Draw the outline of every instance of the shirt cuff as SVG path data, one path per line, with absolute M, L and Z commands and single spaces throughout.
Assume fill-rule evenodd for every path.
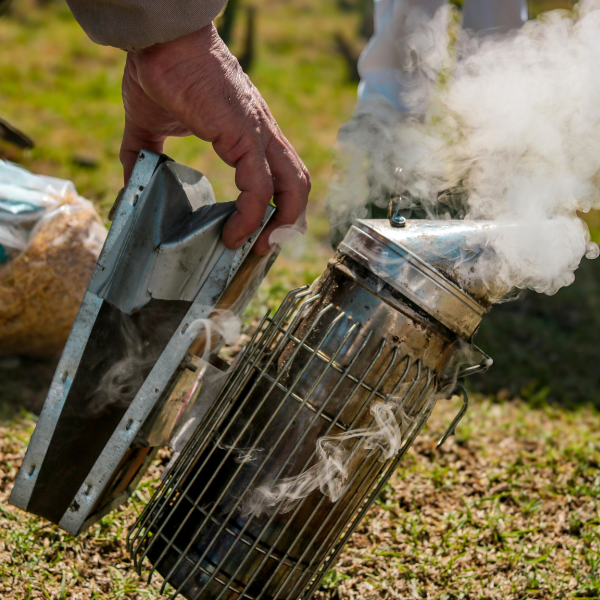
M 75 18 L 90 38 L 98 44 L 120 48 L 124 50 L 138 50 L 159 43 L 167 42 L 198 30 L 212 22 L 224 7 L 227 0 L 66 0 Z

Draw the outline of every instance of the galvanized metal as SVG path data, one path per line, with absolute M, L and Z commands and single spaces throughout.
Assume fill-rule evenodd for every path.
M 412 258 L 417 257 L 421 263 L 425 263 L 461 291 L 475 300 L 487 309 L 498 299 L 510 292 L 511 288 L 504 286 L 493 277 L 496 264 L 493 242 L 496 237 L 520 225 L 516 224 L 502 224 L 493 221 L 455 220 L 407 220 L 405 227 L 400 230 L 389 227 L 384 220 L 370 219 L 355 222 L 355 226 L 377 237 L 383 244 L 386 250 L 394 252 L 400 249 Z M 382 254 L 383 265 L 389 263 Z
M 152 179 L 139 192 L 135 210 L 129 216 L 128 235 L 121 235 L 102 261 L 102 268 L 95 271 L 90 283 L 90 290 L 126 314 L 131 314 L 149 303 L 151 299 L 193 301 L 200 287 L 212 270 L 224 247 L 219 237 L 224 223 L 235 210 L 235 202 L 217 204 L 209 182 L 203 174 L 172 161 L 166 161 L 159 165 Z M 238 253 L 230 252 L 231 259 Z M 228 272 L 232 265 L 226 264 Z
M 260 228 L 237 250 L 228 250 L 220 239 L 221 228 L 234 209 L 234 203 L 216 204 L 209 184 L 203 175 L 151 152 L 142 151 L 121 200 L 64 352 L 9 502 L 57 523 L 74 535 L 127 497 L 152 455 L 151 447 L 143 448 L 135 441 L 142 426 L 171 401 L 167 388 L 195 337 L 191 323 L 209 318 L 275 208 L 269 206 Z M 151 357 L 130 367 L 137 379 L 127 386 L 124 398 L 117 401 L 107 391 L 98 408 L 94 404 L 103 375 L 134 351 L 137 343 Z M 242 312 L 267 269 L 248 274 L 244 288 L 234 309 Z M 152 421 L 159 430 L 154 436 L 148 426 L 143 433 L 152 441 L 163 443 L 168 430 L 175 430 L 172 417 Z M 132 346 L 124 331 L 130 329 L 137 335 Z M 215 398 L 203 397 L 205 405 Z
M 427 260 L 435 251 L 429 244 L 451 245 L 454 253 L 464 239 L 464 234 L 457 238 L 454 229 L 444 224 L 438 241 L 434 228 L 427 232 L 426 226 L 417 221 L 407 221 L 404 228 L 390 227 L 386 220 L 359 220 L 352 227 L 338 248 L 340 252 L 352 258 L 374 273 L 382 280 L 400 292 L 444 325 L 465 339 L 471 339 L 488 309 L 439 270 L 441 260 L 431 263 Z M 454 255 L 448 255 L 445 262 L 446 272 L 455 267 Z M 463 234 L 467 228 L 463 226 L 459 233 Z M 452 234 L 444 236 L 444 231 Z
M 72 383 L 91 332 L 103 302 L 96 294 L 86 290 L 72 330 L 62 354 L 55 373 L 46 399 L 10 496 L 9 503 L 26 510 L 48 447 Z M 154 153 L 142 151 L 138 157 L 131 177 L 123 193 L 119 209 L 113 220 L 93 274 L 101 271 L 104 260 L 123 231 L 134 208 L 134 198 L 149 181 L 161 157 Z
M 127 543 L 139 569 L 147 557 L 157 571 L 181 594 L 189 599 L 282 598 L 308 598 L 428 418 L 453 355 L 461 343 L 458 335 L 408 304 L 399 293 L 345 255 L 339 254 L 313 289 L 296 290 L 288 296 L 274 317 L 267 316 L 213 406 L 131 531 Z M 334 502 L 318 490 L 297 502 L 288 513 L 281 504 L 262 516 L 246 507 L 256 488 L 307 472 L 316 461 L 318 440 L 373 425 L 371 409 L 375 403 L 393 401 L 401 407 L 398 419 L 403 441 L 398 454 L 386 461 L 379 451 L 369 450 L 360 438 L 351 449 L 352 470 L 341 497 Z

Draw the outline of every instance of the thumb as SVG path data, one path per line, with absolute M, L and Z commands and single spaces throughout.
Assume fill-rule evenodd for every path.
M 132 125 L 126 116 L 126 120 L 123 138 L 120 150 L 120 160 L 122 164 L 124 172 L 124 182 L 126 186 L 130 177 L 137 159 L 140 150 L 145 149 L 159 153 L 163 151 L 165 137 L 152 134 L 136 127 Z

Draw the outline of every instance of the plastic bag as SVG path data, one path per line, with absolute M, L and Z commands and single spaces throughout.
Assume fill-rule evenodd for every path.
M 13 164 L 0 161 L 0 355 L 15 354 L 46 357 L 59 355 L 68 336 L 107 233 L 92 204 L 79 196 L 71 182 L 50 177 L 35 175 Z

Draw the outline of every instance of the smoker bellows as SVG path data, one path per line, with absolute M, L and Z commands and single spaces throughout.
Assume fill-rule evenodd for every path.
M 186 421 L 186 442 L 128 537 L 129 548 L 139 568 L 145 558 L 183 596 L 190 599 L 282 599 L 309 598 L 425 423 L 438 398 L 450 395 L 457 386 L 467 397 L 457 378 L 488 368 L 492 361 L 481 352 L 480 363 L 460 370 L 459 363 L 489 305 L 502 291 L 489 289 L 473 277 L 473 267 L 486 251 L 486 240 L 494 224 L 390 220 L 357 221 L 315 285 L 290 292 L 276 313 L 265 317 L 232 370 L 223 375 L 214 356 L 192 354 L 205 346 L 179 339 L 192 310 L 201 300 L 206 318 L 228 298 L 247 298 L 242 289 L 261 278 L 244 276 L 248 259 L 229 257 L 227 275 L 219 279 L 213 267 L 188 284 L 178 286 L 162 279 L 178 264 L 168 256 L 151 256 L 152 245 L 143 248 L 121 239 L 123 249 L 101 278 L 103 295 L 91 290 L 103 310 L 134 316 L 156 302 L 187 302 L 186 309 L 162 320 L 171 324 L 158 343 L 141 379 L 113 416 L 113 434 L 93 443 L 99 454 L 88 475 L 81 473 L 63 513 L 53 520 L 75 532 L 122 499 L 152 454 L 151 447 L 168 444 Z M 13 494 L 18 504 L 31 511 L 38 473 L 56 471 L 65 480 L 72 477 L 51 450 L 63 413 L 75 388 L 82 408 L 93 400 L 75 385 L 79 372 L 75 363 L 71 391 L 60 392 L 64 355 L 44 413 Z M 207 232 L 201 250 L 224 257 L 218 235 L 223 222 L 198 218 Z M 87 368 L 85 358 L 96 338 L 76 326 L 64 354 L 90 340 L 79 358 L 79 369 Z M 104 489 L 86 489 L 103 465 Z M 149 230 L 142 212 L 128 234 Z M 167 195 L 158 191 L 152 215 L 160 214 Z M 209 309 L 202 289 L 218 283 Z M 67 447 L 75 436 L 64 426 L 60 433 Z M 203 264 L 218 264 L 219 260 L 202 254 Z M 118 232 L 99 260 L 109 255 Z M 130 187 L 121 202 L 132 204 Z M 219 215 L 229 214 L 219 205 L 211 205 Z M 222 373 L 209 381 L 204 373 Z M 462 410 L 446 434 L 452 434 Z M 165 163 L 172 173 L 182 167 Z M 86 503 L 86 492 L 97 495 Z M 135 282 L 126 276 L 135 270 Z M 127 434 L 135 422 L 136 434 Z
M 50 520 L 75 535 L 128 499 L 161 444 L 165 446 L 183 425 L 197 418 L 192 400 L 204 397 L 197 385 L 192 398 L 180 391 L 188 381 L 188 391 L 203 372 L 221 372 L 200 358 L 186 355 L 194 341 L 192 324 L 210 316 L 215 307 L 241 311 L 266 270 L 248 253 L 260 229 L 238 251 L 227 250 L 219 238 L 223 224 L 236 207 L 234 202 L 216 204 L 211 186 L 202 174 L 149 151 L 142 151 L 116 210 L 114 219 L 59 363 L 46 400 L 10 498 L 11 503 Z M 190 383 L 188 373 L 196 374 Z

